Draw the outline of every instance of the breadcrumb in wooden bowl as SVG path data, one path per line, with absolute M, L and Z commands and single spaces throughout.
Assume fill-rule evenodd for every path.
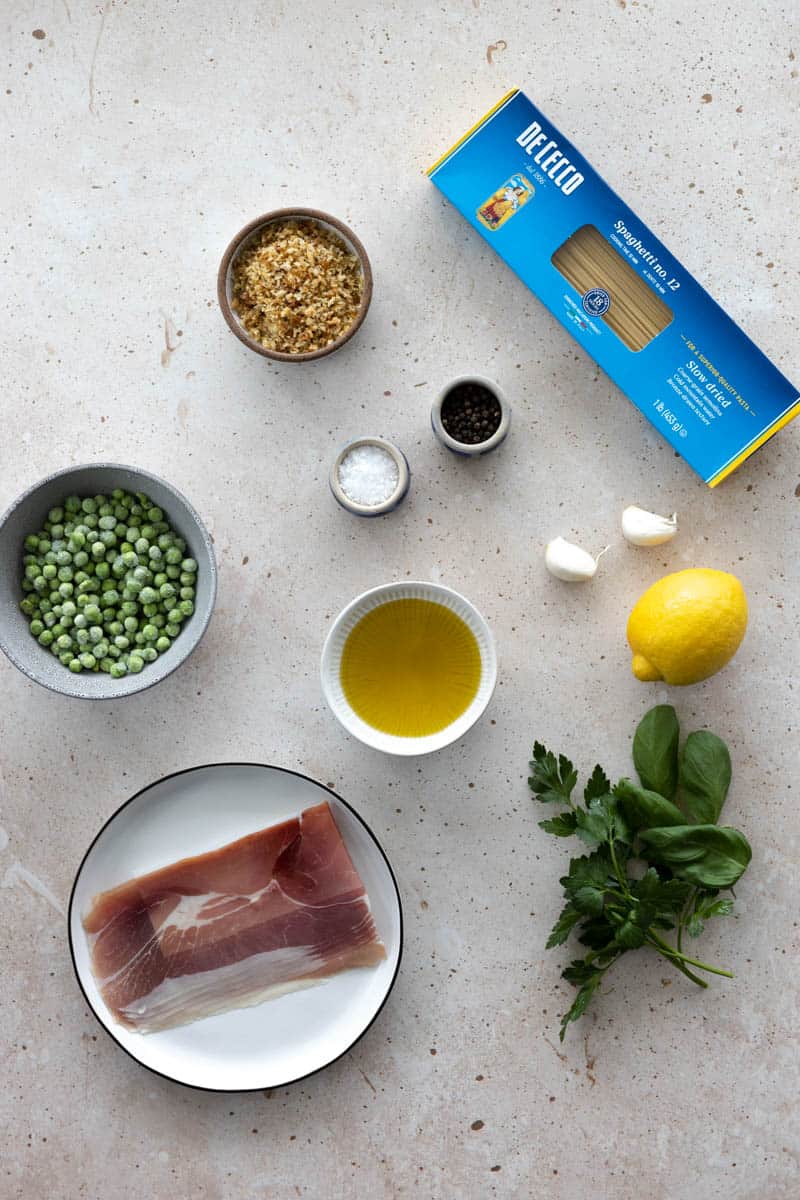
M 248 223 L 233 239 L 223 255 L 218 274 L 218 299 L 224 318 L 233 332 L 249 348 L 266 357 L 285 362 L 306 362 L 331 354 L 351 338 L 363 322 L 372 296 L 372 271 L 365 248 L 351 230 L 338 219 L 313 208 L 288 208 L 272 211 Z

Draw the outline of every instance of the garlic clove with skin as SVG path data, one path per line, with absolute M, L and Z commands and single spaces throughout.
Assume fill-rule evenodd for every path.
M 596 558 L 580 547 L 567 541 L 561 537 L 556 537 L 547 544 L 545 551 L 545 564 L 549 572 L 558 579 L 569 582 L 587 581 L 595 576 L 599 559 L 609 547 L 600 552 Z
M 662 544 L 671 540 L 677 532 L 677 513 L 673 513 L 669 518 L 652 513 L 632 504 L 622 512 L 621 523 L 623 535 L 630 543 L 641 546 L 653 546 Z

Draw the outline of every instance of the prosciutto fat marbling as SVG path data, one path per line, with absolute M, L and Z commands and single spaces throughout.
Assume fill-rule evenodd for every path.
M 219 849 L 181 861 L 129 881 L 95 897 L 83 921 L 90 947 L 93 973 L 106 1004 L 120 1023 L 137 1032 L 154 1032 L 311 985 L 343 969 L 376 965 L 386 954 L 376 931 L 365 888 L 350 858 L 327 803 L 322 803 L 287 821 L 242 838 Z

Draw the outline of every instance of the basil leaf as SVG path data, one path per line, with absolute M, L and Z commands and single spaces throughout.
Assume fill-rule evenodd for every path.
M 636 786 L 631 780 L 622 778 L 614 788 L 614 794 L 628 824 L 634 831 L 650 827 L 681 825 L 685 823 L 685 817 L 673 803 L 657 792 Z
M 688 736 L 681 755 L 679 776 L 682 803 L 690 822 L 701 824 L 714 824 L 718 819 L 730 786 L 732 770 L 728 748 L 718 736 L 708 731 L 697 731 Z
M 641 831 L 642 855 L 647 861 L 667 865 L 676 876 L 701 887 L 716 888 L 729 888 L 740 878 L 751 859 L 752 851 L 747 839 L 736 829 L 708 824 L 652 828 Z
M 679 724 L 674 708 L 669 705 L 659 705 L 649 710 L 637 727 L 633 742 L 633 759 L 636 770 L 644 787 L 670 800 L 675 794 L 678 783 L 678 756 Z

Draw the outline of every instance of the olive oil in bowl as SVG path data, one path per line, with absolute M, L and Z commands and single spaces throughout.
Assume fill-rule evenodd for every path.
M 462 618 L 446 606 L 428 599 L 409 598 L 392 600 L 368 611 L 350 631 L 341 654 L 340 681 L 347 703 L 364 722 L 382 732 L 399 738 L 423 738 L 446 728 L 465 712 L 476 697 L 481 679 L 481 653 L 475 636 Z

